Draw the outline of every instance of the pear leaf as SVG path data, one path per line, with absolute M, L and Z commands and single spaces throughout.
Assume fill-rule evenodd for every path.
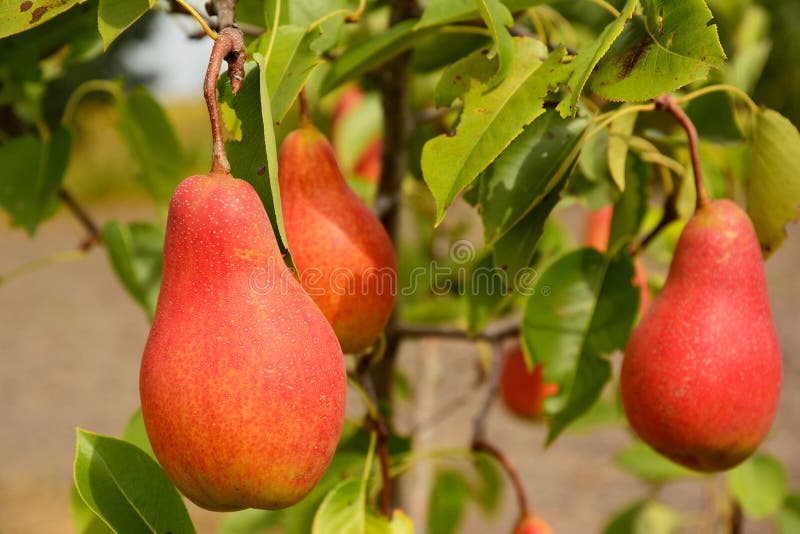
M 155 461 L 143 451 L 128 442 L 78 429 L 74 473 L 77 490 L 86 505 L 115 531 L 134 534 L 138 533 L 169 532 L 176 534 L 195 533 L 194 527 L 179 493 L 167 475 Z
M 312 534 L 362 534 L 366 527 L 366 521 L 364 483 L 359 479 L 348 479 L 340 483 L 330 491 L 323 501 L 316 513 L 312 528 Z
M 85 2 L 87 0 L 20 0 L 16 1 L 4 0 L 0 5 L 0 38 L 2 38 L 31 29 L 45 22 L 77 5 Z
M 114 40 L 146 13 L 158 3 L 158 0 L 100 0 L 98 14 L 98 28 L 103 40 L 104 48 L 107 50 Z
M 707 77 L 710 69 L 721 67 L 726 57 L 720 43 L 716 25 L 711 23 L 713 15 L 703 0 L 684 0 L 680 2 L 670 2 L 663 0 L 643 0 L 645 15 L 633 17 L 607 53 L 599 63 L 590 80 L 591 88 L 604 98 L 615 101 L 644 101 Z
M 773 110 L 765 109 L 756 114 L 752 146 L 752 153 L 748 179 L 747 211 L 753 223 L 764 254 L 768 255 L 778 248 L 785 238 L 785 225 L 789 222 L 797 219 L 800 196 L 800 134 L 795 126 L 787 119 Z
M 442 221 L 446 209 L 463 189 L 472 183 L 522 132 L 523 128 L 544 113 L 543 102 L 547 93 L 565 79 L 569 72 L 569 65 L 561 65 L 564 49 L 559 49 L 544 60 L 546 49 L 542 44 L 530 39 L 514 38 L 514 61 L 505 78 L 493 90 L 487 90 L 498 69 L 498 57 L 488 58 L 485 50 L 478 51 L 449 67 L 442 76 L 436 90 L 437 105 L 448 105 L 457 99 L 463 101 L 463 109 L 454 135 L 440 135 L 430 140 L 424 145 L 421 163 L 424 178 L 433 194 L 436 204 L 436 225 Z
M 596 39 L 581 46 L 578 51 L 573 66 L 574 70 L 570 79 L 567 84 L 570 90 L 569 98 L 566 98 L 560 102 L 557 108 L 564 118 L 575 112 L 577 104 L 586 83 L 596 66 L 622 32 L 626 23 L 632 16 L 637 4 L 637 0 L 628 0 L 617 18 L 606 26 Z
M 615 256 L 605 256 L 593 249 L 585 248 L 568 253 L 550 265 L 538 281 L 536 293 L 528 298 L 523 317 L 523 345 L 530 364 L 543 364 L 545 382 L 559 384 L 559 393 L 545 402 L 545 411 L 550 417 L 547 444 L 551 443 L 572 422 L 590 409 L 602 392 L 603 387 L 611 377 L 611 366 L 605 355 L 625 346 L 638 308 L 638 290 L 632 284 L 634 272 L 632 261 L 628 255 L 620 253 Z
M 494 77 L 489 84 L 490 89 L 494 87 L 502 81 L 509 69 L 513 60 L 513 40 L 506 28 L 512 26 L 514 22 L 513 18 L 509 10 L 498 0 L 474 0 L 483 19 L 492 36 L 495 46 L 499 64 L 498 69 Z
M 765 454 L 757 454 L 730 471 L 728 475 L 728 484 L 732 494 L 740 504 L 746 515 L 753 519 L 760 519 L 770 516 L 779 510 L 788 494 L 789 485 L 787 472 L 782 463 L 773 456 Z

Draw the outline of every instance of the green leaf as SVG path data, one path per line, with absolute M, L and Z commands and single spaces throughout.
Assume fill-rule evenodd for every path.
M 508 276 L 505 271 L 494 266 L 493 257 L 488 253 L 482 253 L 470 267 L 465 289 L 468 305 L 467 309 L 468 331 L 471 335 L 482 331 L 490 321 L 500 314 L 510 302 L 513 295 L 509 290 L 509 283 Z
M 23 227 L 31 237 L 41 222 L 54 214 L 58 206 L 58 195 L 71 152 L 72 140 L 70 132 L 62 127 L 57 127 L 48 138 L 43 139 L 30 135 L 14 138 L 0 145 L 0 205 L 10 214 L 12 224 Z
M 311 534 L 363 534 L 366 527 L 365 500 L 364 485 L 360 479 L 350 479 L 341 482 L 328 493 L 315 515 Z
M 731 95 L 726 92 L 713 92 L 689 101 L 684 110 L 695 125 L 700 138 L 709 140 L 716 143 L 737 143 L 744 139 L 736 117 Z
M 631 155 L 627 160 L 628 185 L 616 201 L 614 205 L 613 214 L 609 233 L 608 250 L 616 250 L 622 243 L 628 243 L 636 237 L 640 228 L 647 210 L 648 195 L 646 184 L 649 179 L 651 170 L 649 165 L 635 155 Z
M 116 221 L 108 221 L 103 229 L 103 242 L 115 274 L 127 291 L 145 310 L 151 320 L 154 316 L 160 287 L 164 238 L 164 230 L 150 223 L 141 222 L 123 223 Z
M 118 99 L 119 119 L 117 124 L 121 137 L 126 143 L 134 161 L 138 162 L 141 172 L 136 176 L 148 192 L 161 206 L 166 206 L 177 184 L 184 178 L 184 161 L 183 151 L 171 123 L 162 107 L 144 87 L 136 87 L 131 92 L 127 100 Z
M 153 7 L 157 4 L 158 0 L 100 0 L 98 15 L 98 25 L 99 31 L 103 39 L 104 49 L 108 49 L 112 42 L 128 28 Z
M 559 394 L 545 401 L 545 409 L 550 417 L 547 444 L 551 443 L 569 424 L 591 408 L 600 395 L 605 384 L 611 377 L 610 363 L 602 356 L 625 346 L 637 311 L 639 290 L 631 285 L 634 271 L 630 257 L 621 253 L 614 257 L 607 257 L 589 248 L 571 252 L 552 263 L 539 280 L 536 294 L 528 298 L 523 317 L 523 341 L 526 354 L 536 363 L 543 364 L 545 381 L 559 383 Z
M 35 27 L 66 11 L 74 6 L 85 2 L 87 0 L 4 0 L 0 5 L 0 39 Z
M 603 530 L 603 534 L 676 534 L 681 531 L 682 520 L 678 512 L 661 503 L 649 500 L 639 502 L 627 507 L 613 517 Z
M 272 116 L 275 123 L 280 124 L 292 106 L 301 89 L 313 72 L 322 62 L 311 48 L 311 43 L 320 35 L 318 30 L 307 31 L 302 27 L 285 25 L 279 27 L 267 68 L 267 83 L 270 97 Z M 265 34 L 252 44 L 250 48 L 254 50 L 262 50 L 269 38 L 269 34 Z
M 414 534 L 415 531 L 413 523 L 406 514 L 399 510 L 393 510 L 391 521 L 387 520 L 384 516 L 380 516 L 374 513 L 369 513 L 367 517 L 365 534 Z
M 332 63 L 322 83 L 321 90 L 322 94 L 329 92 L 350 79 L 357 78 L 405 51 L 415 44 L 418 40 L 430 35 L 434 32 L 436 28 L 429 28 L 415 29 L 416 20 L 407 20 L 393 26 L 384 31 L 349 48 Z
M 800 532 L 800 494 L 794 494 L 787 497 L 781 510 L 776 514 L 775 523 L 779 534 L 792 534 Z
M 768 255 L 778 248 L 785 238 L 785 224 L 798 218 L 798 208 L 800 201 L 800 134 L 795 126 L 787 119 L 773 110 L 766 109 L 756 114 L 748 182 L 747 211 L 755 227 L 763 252 Z
M 428 532 L 439 534 L 452 534 L 457 532 L 463 520 L 469 495 L 469 485 L 461 473 L 451 469 L 439 470 L 435 477 L 429 501 L 429 511 L 427 523 Z
M 226 151 L 231 167 L 231 174 L 250 183 L 259 195 L 271 221 L 275 235 L 279 236 L 269 179 L 264 176 L 267 169 L 267 151 L 264 139 L 265 132 L 261 109 L 260 69 L 254 67 L 249 69 L 236 96 L 232 95 L 229 83 L 222 77 L 218 86 L 221 93 L 220 99 L 236 118 L 241 135 L 239 140 L 228 140 L 225 144 Z
M 506 28 L 512 26 L 514 21 L 510 11 L 498 0 L 474 0 L 480 14 L 491 34 L 495 45 L 495 50 L 498 60 L 498 70 L 489 84 L 490 89 L 498 85 L 505 77 L 513 61 L 514 53 L 514 46 L 512 37 Z
M 136 446 L 145 452 L 157 461 L 148 437 L 144 423 L 141 408 L 137 408 L 130 418 L 123 432 L 122 439 Z
M 260 104 L 265 154 L 267 162 L 266 166 L 272 201 L 272 207 L 278 232 L 276 236 L 283 245 L 288 248 L 282 212 L 278 170 L 278 153 L 276 137 L 270 102 L 270 95 L 267 82 L 267 72 L 266 63 L 269 59 L 259 51 L 254 54 L 254 58 L 259 67 Z M 262 48 L 266 48 L 266 44 Z
M 75 531 L 79 534 L 114 534 L 114 531 L 109 528 L 87 505 L 78 492 L 77 488 L 73 482 L 71 489 L 71 496 L 70 494 L 72 518 Z
M 477 456 L 474 464 L 478 478 L 478 482 L 471 487 L 471 495 L 485 514 L 490 516 L 497 513 L 502 502 L 504 491 L 504 478 L 496 462 L 491 459 L 488 455 L 483 454 Z
M 638 440 L 616 455 L 615 462 L 620 468 L 646 481 L 658 483 L 689 477 L 696 477 L 697 473 L 672 462 L 656 452 L 646 444 Z
M 782 463 L 773 456 L 765 454 L 757 454 L 733 469 L 728 474 L 728 485 L 733 496 L 740 504 L 745 514 L 752 519 L 761 519 L 776 513 L 781 507 L 788 494 L 788 476 Z
M 539 243 L 545 233 L 545 225 L 550 215 L 561 198 L 561 193 L 567 182 L 566 178 L 560 182 L 530 211 L 513 227 L 493 244 L 493 261 L 495 266 L 500 268 L 507 274 L 509 288 L 520 294 L 529 294 L 533 289 L 538 273 L 533 270 L 529 270 L 535 259 L 539 250 Z
M 560 60 L 564 53 L 563 49 L 554 52 L 542 63 L 546 50 L 542 44 L 530 39 L 518 39 L 514 40 L 514 61 L 505 79 L 491 91 L 486 91 L 498 68 L 498 58 L 489 58 L 480 50 L 446 69 L 438 85 L 436 97 L 437 105 L 447 105 L 459 98 L 464 104 L 455 135 L 440 135 L 428 141 L 422 149 L 422 166 L 424 178 L 433 193 L 437 209 L 436 224 L 440 223 L 447 208 L 461 191 L 466 187 L 518 137 L 524 128 L 545 111 L 542 105 L 547 92 L 566 77 L 570 67 L 561 65 Z
M 282 517 L 282 511 L 273 511 L 253 509 L 247 509 L 226 514 L 217 532 L 219 534 L 251 534 L 273 532 L 275 528 L 280 525 Z
M 443 25 L 475 19 L 481 16 L 474 0 L 430 0 L 427 4 L 421 18 L 418 23 L 419 28 Z M 535 5 L 546 3 L 545 0 L 504 0 L 503 3 L 510 12 L 516 12 Z
M 78 491 L 85 503 L 115 531 L 133 534 L 137 533 L 170 532 L 174 534 L 191 533 L 195 531 L 181 497 L 168 477 L 153 459 L 132 444 L 115 438 L 98 435 L 78 428 L 74 475 Z
M 711 24 L 712 14 L 703 0 L 686 0 L 679 2 L 668 2 L 664 0 L 642 0 L 646 17 L 634 17 L 599 64 L 590 81 L 592 89 L 605 98 L 615 101 L 643 101 L 680 88 L 695 81 L 705 79 L 710 69 L 722 67 L 725 55 L 720 43 L 715 24 Z
M 638 113 L 629 113 L 619 117 L 609 125 L 608 156 L 608 168 L 613 181 L 621 192 L 625 190 L 625 177 L 626 161 L 629 144 L 628 138 L 632 135 Z
M 531 124 L 507 147 L 487 170 L 480 183 L 480 201 L 485 240 L 490 246 L 522 220 L 565 176 L 578 154 L 573 150 L 584 131 L 586 123 L 584 119 L 562 119 L 556 111 L 548 110 Z
M 596 39 L 581 46 L 578 50 L 574 62 L 574 71 L 567 85 L 570 91 L 569 97 L 561 101 L 557 108 L 564 118 L 574 113 L 584 87 L 594 69 L 621 33 L 626 23 L 632 16 L 637 4 L 637 0 L 628 0 L 617 18 L 605 27 L 601 33 Z

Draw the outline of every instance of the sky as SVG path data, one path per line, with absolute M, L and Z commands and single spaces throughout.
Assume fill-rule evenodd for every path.
M 156 78 L 148 87 L 162 99 L 173 100 L 196 97 L 202 99 L 202 86 L 213 42 L 210 38 L 190 39 L 186 36 L 199 30 L 199 25 L 190 17 L 169 15 L 162 12 L 155 12 L 154 31 L 150 32 L 148 39 L 140 44 L 132 46 L 123 57 L 126 67 L 135 72 L 154 73 Z M 191 2 L 196 5 L 200 2 Z

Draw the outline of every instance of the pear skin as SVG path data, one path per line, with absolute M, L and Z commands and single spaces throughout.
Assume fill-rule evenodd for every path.
M 353 353 L 366 349 L 377 339 L 389 319 L 393 306 L 397 283 L 397 271 L 395 255 L 390 238 L 377 218 L 346 184 L 339 169 L 332 147 L 325 137 L 305 120 L 302 126 L 288 135 L 281 146 L 279 161 L 279 177 L 283 214 L 288 244 L 302 285 L 332 324 L 344 352 Z
M 157 459 L 182 493 L 203 508 L 219 511 L 253 508 L 276 509 L 293 505 L 309 493 L 327 469 L 343 429 L 346 394 L 346 371 L 342 352 L 331 327 L 285 265 L 261 201 L 249 183 L 221 174 L 191 176 L 178 185 L 170 203 L 164 250 L 163 277 L 154 321 L 144 352 L 140 376 L 140 392 L 144 422 Z
M 516 527 L 513 534 L 553 534 L 553 531 L 548 523 L 547 523 L 542 519 L 530 513 L 527 513 L 521 518 Z
M 752 454 L 769 431 L 778 403 L 782 378 L 782 361 L 768 299 L 762 256 L 753 225 L 743 210 L 730 200 L 718 200 L 699 208 L 681 233 L 665 285 L 631 336 L 625 352 L 621 373 L 621 391 L 624 408 L 631 426 L 642 439 L 660 453 L 678 463 L 697 471 L 719 471 L 735 466 Z
M 532 371 L 528 371 L 521 347 L 518 346 L 507 354 L 501 375 L 500 394 L 504 404 L 514 414 L 524 418 L 536 420 L 542 417 L 544 409 L 544 402 L 546 398 L 557 394 L 559 387 L 556 383 L 549 384 L 544 382 L 543 373 L 543 367 L 541 363 L 536 364 Z

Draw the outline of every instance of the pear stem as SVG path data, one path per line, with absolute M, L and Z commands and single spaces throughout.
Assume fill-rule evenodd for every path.
M 87 233 L 86 237 L 82 240 L 78 247 L 82 251 L 88 251 L 94 245 L 102 242 L 101 231 L 97 223 L 91 217 L 88 213 L 77 201 L 67 189 L 60 189 L 59 196 L 70 211 L 85 229 Z
M 710 203 L 710 198 L 705 187 L 700 163 L 699 148 L 699 140 L 696 128 L 689 117 L 669 94 L 665 94 L 654 99 L 656 106 L 672 114 L 678 121 L 687 133 L 693 171 L 696 189 L 696 211 L 698 211 Z
M 246 56 L 245 47 L 241 30 L 234 26 L 223 28 L 213 46 L 204 85 L 204 95 L 208 110 L 211 125 L 213 144 L 211 174 L 230 174 L 230 165 L 225 152 L 222 128 L 217 99 L 217 83 L 222 61 L 225 60 L 228 64 L 228 74 L 234 96 L 238 91 L 244 77 L 244 63 Z
M 303 86 L 300 91 L 298 97 L 300 112 L 300 120 L 302 125 L 307 125 L 311 123 L 306 90 L 305 86 Z

